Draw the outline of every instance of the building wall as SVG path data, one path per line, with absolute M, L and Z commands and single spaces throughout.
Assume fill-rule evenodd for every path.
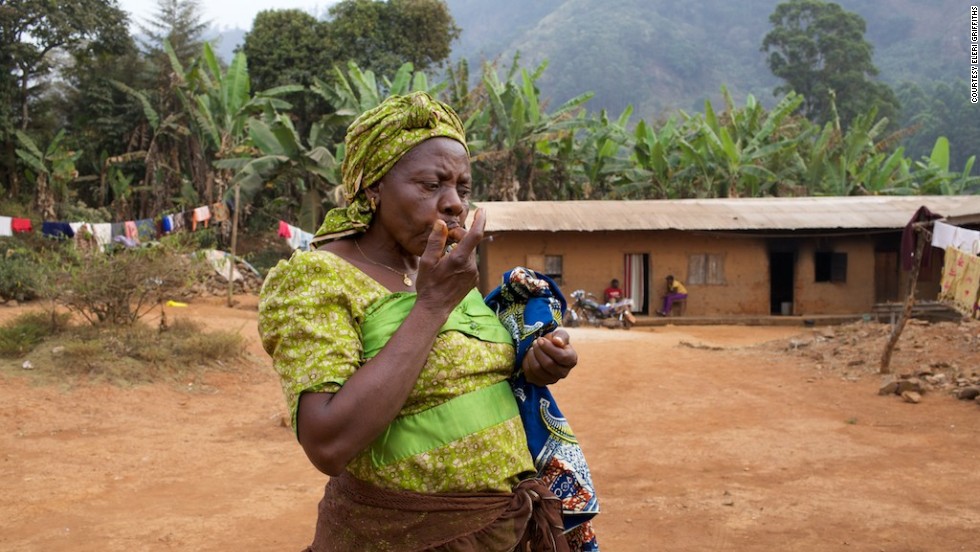
M 581 288 L 599 297 L 614 277 L 625 282 L 624 255 L 638 253 L 648 254 L 649 313 L 660 309 L 659 302 L 665 290 L 665 276 L 672 274 L 686 286 L 689 292 L 686 314 L 690 316 L 707 316 L 724 314 L 767 315 L 774 311 L 771 302 L 769 252 L 774 240 L 761 237 L 673 231 L 622 232 L 497 232 L 491 241 L 481 245 L 481 291 L 485 293 L 497 285 L 503 272 L 520 265 L 544 272 L 544 255 L 562 256 L 561 287 L 566 294 Z M 792 289 L 792 314 L 836 314 L 869 312 L 874 301 L 875 289 L 874 241 L 864 237 L 838 238 L 793 238 L 792 247 L 796 253 Z M 815 282 L 815 252 L 819 250 L 847 253 L 846 282 Z M 709 255 L 722 260 L 723 277 L 719 283 L 692 284 L 689 272 L 692 255 Z
M 846 314 L 870 312 L 875 298 L 875 265 L 874 244 L 872 240 L 866 237 L 853 237 L 849 238 L 837 238 L 807 239 L 800 244 L 794 288 L 794 300 L 793 314 Z M 846 282 L 827 281 L 816 281 L 816 269 L 815 262 L 817 250 L 838 253 L 845 253 L 847 257 Z

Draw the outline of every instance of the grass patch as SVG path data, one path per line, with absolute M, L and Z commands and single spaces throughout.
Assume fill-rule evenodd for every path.
M 45 340 L 62 332 L 69 327 L 70 315 L 37 311 L 33 311 L 22 314 L 0 327 L 0 357 L 16 358 L 27 354 Z
M 46 313 L 27 313 L 0 327 L 0 357 L 13 362 L 4 363 L 21 375 L 30 374 L 39 379 L 65 382 L 86 379 L 122 385 L 175 381 L 209 368 L 227 366 L 229 361 L 244 357 L 245 341 L 237 332 L 205 331 L 202 326 L 192 321 L 178 320 L 164 330 L 141 323 L 125 326 L 93 326 L 88 324 L 70 325 L 67 321 L 68 315 L 59 315 L 53 324 L 51 315 Z M 29 372 L 22 369 L 22 360 L 30 360 L 33 369 Z

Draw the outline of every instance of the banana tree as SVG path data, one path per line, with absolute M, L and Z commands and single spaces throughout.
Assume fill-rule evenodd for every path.
M 605 110 L 601 111 L 598 117 L 583 124 L 584 130 L 577 142 L 576 155 L 580 163 L 580 174 L 583 181 L 583 195 L 585 199 L 607 197 L 613 193 L 615 183 L 622 180 L 624 173 L 631 167 L 629 152 L 633 147 L 633 137 L 627 129 L 634 108 L 630 104 L 615 121 L 610 121 Z
M 714 188 L 717 195 L 731 197 L 746 195 L 752 197 L 768 195 L 779 180 L 779 173 L 786 164 L 797 144 L 806 137 L 805 133 L 783 132 L 783 125 L 803 101 L 802 97 L 794 93 L 787 94 L 769 113 L 749 94 L 744 108 L 736 109 L 729 93 L 723 89 L 727 109 L 724 121 L 716 115 L 710 101 L 705 101 L 705 115 L 688 119 L 694 125 L 695 133 L 690 139 L 682 138 L 679 143 L 684 159 L 694 171 L 693 177 Z
M 948 139 L 944 136 L 940 136 L 935 142 L 930 157 L 915 162 L 915 167 L 911 175 L 919 192 L 923 194 L 958 195 L 966 193 L 975 193 L 980 185 L 980 177 L 971 175 L 976 157 L 972 156 L 968 158 L 962 173 L 950 172 L 950 145 Z
M 139 157 L 143 160 L 145 168 L 142 184 L 133 188 L 133 192 L 152 193 L 152 203 L 148 206 L 144 204 L 136 206 L 135 216 L 150 212 L 157 213 L 169 205 L 170 199 L 178 193 L 180 183 L 185 180 L 182 168 L 184 164 L 181 159 L 181 145 L 191 133 L 184 112 L 170 112 L 162 117 L 153 106 L 146 91 L 136 90 L 121 82 L 111 81 L 116 88 L 137 100 L 143 108 L 145 131 L 136 133 L 146 137 L 141 148 L 127 153 L 127 158 L 134 159 Z
M 78 176 L 75 164 L 81 153 L 69 150 L 62 144 L 65 134 L 64 130 L 59 131 L 43 152 L 29 135 L 17 129 L 15 134 L 20 147 L 15 149 L 16 154 L 27 166 L 27 179 L 35 185 L 35 205 L 44 220 L 53 220 L 57 217 L 56 203 L 68 201 L 69 195 L 68 184 Z
M 469 121 L 468 134 L 475 136 L 471 142 L 471 151 L 475 149 L 474 162 L 490 183 L 487 195 L 490 200 L 502 200 L 535 199 L 534 184 L 535 171 L 539 150 L 547 141 L 559 139 L 567 133 L 573 133 L 582 126 L 582 119 L 575 116 L 585 102 L 592 98 L 593 92 L 585 93 L 568 100 L 551 113 L 545 112 L 535 82 L 547 67 L 547 62 L 543 62 L 532 73 L 522 68 L 520 82 L 514 82 L 519 57 L 515 56 L 506 81 L 501 81 L 494 66 L 488 63 L 484 64 L 482 84 L 488 105 Z
M 206 157 L 218 160 L 237 156 L 245 152 L 245 144 L 248 138 L 246 127 L 249 117 L 268 109 L 279 111 L 291 109 L 291 105 L 278 97 L 287 94 L 302 91 L 304 87 L 297 85 L 278 86 L 252 95 L 245 53 L 237 52 L 227 70 L 222 70 L 210 44 L 205 43 L 202 56 L 202 69 L 187 76 L 195 80 L 186 90 L 191 94 L 181 95 L 186 108 L 193 118 L 194 126 L 206 147 Z M 210 202 L 214 197 L 223 195 L 233 174 L 220 170 L 207 172 L 203 194 Z M 172 63 L 179 68 L 177 57 L 172 55 Z
M 332 153 L 328 137 L 320 122 L 312 125 L 309 137 L 304 141 L 299 135 L 288 116 L 268 109 L 262 117 L 252 117 L 247 126 L 251 148 L 248 156 L 220 160 L 215 163 L 219 168 L 230 170 L 236 173 L 231 184 L 239 186 L 240 200 L 246 203 L 253 201 L 260 193 L 267 192 L 290 203 L 299 197 L 299 227 L 309 230 L 315 229 L 322 218 L 325 201 L 337 205 L 340 200 L 337 194 L 340 177 L 340 165 L 344 150 L 340 145 L 337 157 Z
M 334 66 L 331 84 L 316 77 L 310 90 L 325 100 L 335 110 L 320 121 L 325 128 L 339 128 L 343 131 L 360 114 L 377 106 L 391 95 L 402 95 L 416 91 L 426 91 L 435 96 L 445 87 L 446 83 L 430 85 L 424 72 L 414 70 L 413 64 L 409 62 L 402 64 L 391 79 L 383 75 L 380 82 L 372 70 L 362 71 L 355 62 L 349 61 L 346 74 L 338 67 Z
M 681 136 L 672 117 L 658 130 L 641 119 L 633 130 L 633 148 L 630 166 L 624 171 L 622 180 L 617 184 L 612 196 L 624 198 L 650 198 L 661 199 L 697 196 L 680 183 L 688 181 L 677 179 L 676 174 L 680 168 L 679 141 Z

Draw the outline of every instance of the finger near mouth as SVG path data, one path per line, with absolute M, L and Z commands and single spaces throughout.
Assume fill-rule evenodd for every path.
M 463 239 L 466 234 L 466 230 L 459 226 L 457 226 L 450 229 L 447 236 L 447 245 L 457 243 Z

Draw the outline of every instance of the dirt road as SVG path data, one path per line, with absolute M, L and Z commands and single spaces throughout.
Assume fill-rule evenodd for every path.
M 665 327 L 649 330 L 571 329 L 581 362 L 571 377 L 553 389 L 589 457 L 603 509 L 595 524 L 604 551 L 946 551 L 979 550 L 980 412 L 977 405 L 930 393 L 916 405 L 876 394 L 880 380 L 873 375 L 846 378 L 810 367 L 778 345 L 757 346 L 812 330 L 788 327 Z M 198 300 L 185 309 L 170 309 L 168 317 L 191 317 L 214 327 L 242 331 L 257 362 L 210 373 L 193 381 L 124 388 L 105 385 L 36 386 L 11 364 L 0 370 L 0 520 L 0 549 L 7 551 L 66 550 L 78 551 L 169 550 L 218 551 L 297 551 L 310 542 L 316 507 L 326 479 L 309 465 L 289 430 L 279 425 L 284 409 L 278 384 L 257 340 L 253 297 L 243 297 L 238 308 L 226 309 L 221 299 Z M 0 307 L 0 321 L 21 310 Z

